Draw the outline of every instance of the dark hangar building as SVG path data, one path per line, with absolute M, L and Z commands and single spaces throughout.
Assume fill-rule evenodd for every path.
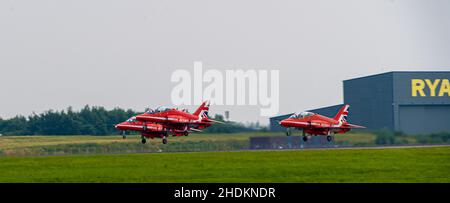
M 343 85 L 344 103 L 350 105 L 348 121 L 352 123 L 365 126 L 369 129 L 375 130 L 385 128 L 410 134 L 424 134 L 438 132 L 450 132 L 450 71 L 418 72 L 411 72 L 390 72 L 374 75 L 351 79 L 343 81 Z M 343 104 L 342 104 L 316 109 L 306 110 L 328 116 L 332 118 Z M 288 117 L 292 114 L 287 114 L 270 118 L 270 129 L 273 131 L 281 131 L 285 129 L 278 125 L 278 121 Z

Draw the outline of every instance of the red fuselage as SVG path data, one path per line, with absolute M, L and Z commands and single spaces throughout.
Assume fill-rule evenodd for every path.
M 210 122 L 210 119 L 204 117 L 198 116 L 182 111 L 174 109 L 171 109 L 163 112 L 153 113 L 147 113 L 141 114 L 136 116 L 136 120 L 144 123 L 151 122 L 157 123 L 162 125 L 166 128 L 177 128 L 179 129 L 189 127 L 187 128 L 203 129 L 208 127 L 212 125 L 212 122 Z
M 150 109 L 145 113 L 132 117 L 125 122 L 116 125 L 117 129 L 124 131 L 128 130 L 141 132 L 142 138 L 141 142 L 145 145 L 146 141 L 145 138 L 151 138 L 158 137 L 163 138 L 163 144 L 167 143 L 166 135 L 170 134 L 174 136 L 187 136 L 191 132 L 198 132 L 205 128 L 210 126 L 214 123 L 218 122 L 208 118 L 209 101 L 204 101 L 196 110 L 193 114 L 188 113 L 186 109 L 181 111 L 177 109 L 160 106 L 154 110 Z M 125 133 L 122 138 L 126 138 Z
M 291 118 L 285 119 L 279 122 L 280 125 L 287 128 L 295 128 L 304 130 L 305 133 L 313 135 L 328 135 L 332 133 L 339 134 L 345 133 L 351 129 L 345 127 L 346 123 L 340 124 L 337 120 L 323 116 L 318 114 L 314 114 L 306 117 L 300 118 Z
M 174 127 L 169 129 L 160 124 L 154 123 L 146 123 L 139 121 L 135 121 L 131 122 L 127 121 L 116 125 L 115 128 L 119 130 L 128 131 L 136 131 L 141 132 L 141 135 L 148 138 L 152 138 L 152 139 L 156 137 L 160 138 L 164 138 L 169 132 L 171 133 L 175 136 L 182 136 L 186 135 L 186 129 L 180 128 L 176 128 Z M 145 125 L 146 127 L 143 126 Z
M 153 113 L 147 113 L 141 114 L 136 116 L 136 120 L 144 122 L 169 123 L 190 123 L 199 122 L 199 116 L 197 116 L 181 111 L 175 109 L 171 109 L 163 112 Z

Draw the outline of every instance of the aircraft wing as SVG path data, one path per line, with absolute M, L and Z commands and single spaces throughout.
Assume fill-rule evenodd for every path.
M 203 131 L 198 129 L 192 128 L 188 129 L 193 132 L 203 132 Z
M 352 124 L 342 124 L 344 125 L 333 127 L 328 127 L 331 129 L 361 129 L 366 127 Z
M 367 127 L 352 124 L 347 124 L 342 127 L 353 128 L 365 128 Z
M 173 120 L 172 123 L 177 124 L 202 124 L 215 123 L 224 124 L 224 122 L 210 119 L 209 119 L 205 121 L 195 121 L 179 120 Z
M 224 122 L 211 119 L 209 119 L 205 122 L 210 122 L 215 123 L 224 124 Z
M 187 124 L 195 125 L 208 124 L 215 123 L 224 124 L 224 122 L 210 119 L 209 119 L 205 121 L 197 121 L 184 123 Z
M 316 128 L 325 129 L 360 129 L 365 128 L 367 127 L 351 124 L 344 124 L 340 126 L 325 127 L 323 126 L 316 126 Z

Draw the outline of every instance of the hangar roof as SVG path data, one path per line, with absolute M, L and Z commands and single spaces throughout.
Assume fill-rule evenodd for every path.
M 391 72 L 387 72 L 376 74 L 370 75 L 359 77 L 348 79 L 343 82 L 348 81 L 361 79 L 373 77 L 385 75 L 401 73 L 400 74 L 406 73 L 405 74 L 415 73 L 413 74 L 420 73 L 450 73 L 450 71 L 389 71 Z

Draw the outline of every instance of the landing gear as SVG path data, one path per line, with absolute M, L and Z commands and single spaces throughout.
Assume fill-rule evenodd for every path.
M 334 139 L 333 138 L 332 136 L 327 136 L 327 141 L 330 142 Z
M 303 141 L 306 142 L 308 141 L 308 137 L 307 136 L 303 136 Z
M 289 136 L 291 135 L 291 132 L 290 128 L 287 128 L 286 131 L 286 135 Z
M 143 130 L 146 131 L 147 130 L 147 126 L 145 121 L 143 124 Z
M 126 139 L 126 136 L 125 131 L 122 131 L 122 138 L 125 139 Z
M 163 144 L 167 144 L 167 142 L 168 142 L 166 138 L 164 137 L 162 141 Z
M 184 136 L 188 136 L 189 132 L 187 131 L 185 131 L 183 132 Z
M 306 134 L 305 135 L 305 131 L 303 128 L 302 133 L 303 138 L 302 138 L 304 142 L 307 142 L 308 140 L 308 138 Z
M 144 144 L 146 143 L 146 138 L 143 137 L 141 140 L 141 143 Z

